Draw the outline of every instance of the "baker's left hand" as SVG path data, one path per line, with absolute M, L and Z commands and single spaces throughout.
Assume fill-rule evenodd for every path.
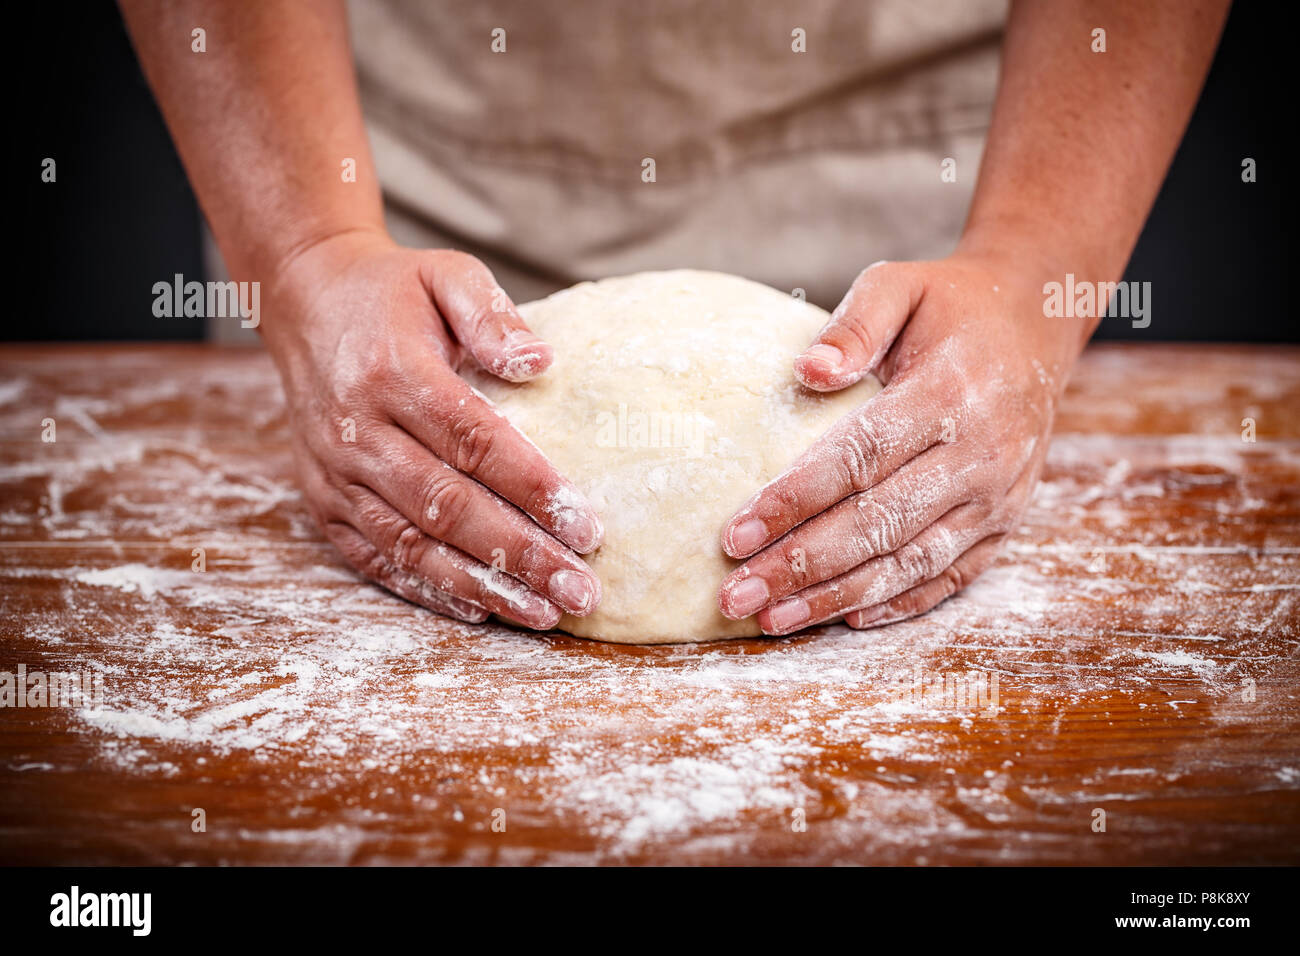
M 820 391 L 842 390 L 873 370 L 885 385 L 879 394 L 835 424 L 820 440 L 736 513 L 722 531 L 722 547 L 732 558 L 749 559 L 725 580 L 718 596 L 723 614 L 736 620 L 756 613 L 765 633 L 781 634 L 842 617 L 855 628 L 880 625 L 922 613 L 969 583 L 991 563 L 1003 538 L 1017 526 L 1041 470 L 1057 400 L 1084 338 L 1061 319 L 1044 318 L 1041 276 L 1005 261 L 959 255 L 935 262 L 878 263 L 862 272 L 813 345 L 795 360 L 795 372 L 804 386 Z

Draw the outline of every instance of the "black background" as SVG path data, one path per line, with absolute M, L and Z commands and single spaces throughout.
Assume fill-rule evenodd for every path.
M 745 868 L 550 870 L 543 876 L 525 868 L 424 870 L 185 867 L 181 868 L 57 869 L 12 871 L 12 889 L 0 898 L 6 945 L 27 953 L 25 944 L 120 948 L 146 946 L 221 948 L 350 951 L 354 940 L 360 952 L 405 948 L 414 939 L 436 950 L 449 942 L 497 951 L 552 946 L 621 948 L 631 931 L 640 952 L 687 946 L 698 951 L 825 947 L 831 936 L 865 952 L 897 944 L 915 950 L 1037 952 L 1069 942 L 1071 952 L 1094 943 L 1130 951 L 1245 953 L 1285 949 L 1284 939 L 1294 939 L 1294 870 L 1286 868 L 829 868 L 792 870 Z M 123 928 L 53 928 L 48 924 L 53 893 L 68 893 L 75 883 L 81 892 L 151 892 L 152 934 L 139 939 Z M 1249 917 L 1248 928 L 1116 928 L 1115 917 Z M 1132 903 L 1132 894 L 1249 892 L 1247 903 L 1156 906 Z
M 115 3 L 95 0 L 85 3 L 19 4 L 9 24 L 19 61 L 17 148 L 10 153 L 21 164 L 10 180 L 18 183 L 19 250 L 14 259 L 18 295 L 0 328 L 0 338 L 10 340 L 201 339 L 202 319 L 155 319 L 151 313 L 153 283 L 179 272 L 190 278 L 202 275 L 198 212 L 183 171 L 133 55 Z M 1289 237 L 1283 227 L 1285 178 L 1291 174 L 1282 145 L 1283 131 L 1294 122 L 1295 102 L 1276 108 L 1294 53 L 1274 6 L 1248 1 L 1235 4 L 1202 98 L 1124 278 L 1152 282 L 1152 325 L 1136 331 L 1127 319 L 1104 319 L 1098 338 L 1270 341 L 1298 341 L 1296 322 L 1286 300 L 1290 260 Z M 58 160 L 58 187 L 40 182 L 40 163 L 48 155 Z M 1241 161 L 1248 156 L 1257 160 L 1257 183 L 1241 182 Z

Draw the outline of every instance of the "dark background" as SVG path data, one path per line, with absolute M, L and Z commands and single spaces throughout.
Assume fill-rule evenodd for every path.
M 150 312 L 153 283 L 179 272 L 190 278 L 202 276 L 199 215 L 183 171 L 133 55 L 115 3 L 97 0 L 75 4 L 20 4 L 10 20 L 10 44 L 21 44 L 17 170 L 20 250 L 15 261 L 19 298 L 0 329 L 0 340 L 200 339 L 203 319 L 155 319 Z M 1103 319 L 1098 338 L 1264 341 L 1300 341 L 1283 297 L 1289 241 L 1283 230 L 1283 179 L 1290 173 L 1282 146 L 1283 130 L 1294 122 L 1295 103 L 1280 112 L 1270 107 L 1294 53 L 1273 6 L 1247 0 L 1235 5 L 1201 99 L 1124 278 L 1153 283 L 1152 326 L 1136 331 L 1127 319 Z M 40 162 L 46 156 L 57 159 L 58 187 L 40 182 Z M 1258 182 L 1248 185 L 1239 178 L 1244 156 L 1256 159 Z

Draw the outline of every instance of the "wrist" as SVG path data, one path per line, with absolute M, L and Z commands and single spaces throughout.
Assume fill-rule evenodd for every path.
M 992 219 L 982 218 L 967 225 L 955 252 L 964 257 L 1004 261 L 1020 273 L 1037 278 L 1040 282 L 1061 281 L 1067 273 L 1093 281 L 1110 281 L 1118 279 L 1124 265 L 1124 256 L 1112 248 L 1096 247 L 1081 241 L 1069 222 L 1062 224 L 1044 223 L 1039 219 L 1011 214 Z
M 289 246 L 265 267 L 267 300 L 274 304 L 273 321 L 262 324 L 261 329 L 269 345 L 274 339 L 277 328 L 290 330 L 309 324 L 313 316 L 312 302 L 330 282 L 363 255 L 395 248 L 396 244 L 381 226 L 359 225 L 306 235 Z
M 1070 271 L 1048 251 L 1020 247 L 1011 242 L 997 240 L 991 232 L 961 242 L 950 259 L 973 266 L 991 278 L 993 292 L 1004 298 L 1006 317 L 1016 323 L 1020 334 L 1037 343 L 1034 347 L 1042 359 L 1072 365 L 1095 330 L 1100 319 L 1082 315 L 1063 316 L 1049 312 L 1048 305 L 1051 288 L 1062 284 Z

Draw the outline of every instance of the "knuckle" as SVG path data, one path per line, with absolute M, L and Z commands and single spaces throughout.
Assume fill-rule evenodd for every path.
M 355 481 L 346 480 L 339 485 L 339 492 L 346 507 L 347 512 L 355 516 L 360 520 L 367 523 L 361 527 L 374 524 L 382 520 L 382 513 L 376 506 L 374 495 L 367 486 Z
M 521 572 L 540 572 L 556 562 L 545 542 L 536 536 L 527 536 L 519 544 L 513 559 L 512 567 Z
M 849 487 L 858 492 L 864 491 L 871 487 L 874 482 L 875 465 L 880 453 L 880 443 L 874 433 L 868 429 L 860 429 L 842 444 L 840 454 L 846 480 Z
M 965 588 L 973 578 L 960 563 L 954 563 L 945 569 L 939 577 L 941 581 L 940 593 L 936 598 L 935 603 Z
M 419 528 L 408 522 L 402 522 L 388 550 L 391 563 L 402 570 L 411 571 L 418 567 L 428 539 Z
M 552 476 L 545 467 L 530 462 L 526 456 L 529 449 L 525 449 L 524 456 L 518 466 L 523 478 L 524 485 L 520 507 L 533 521 L 539 517 L 554 521 L 555 517 L 552 513 L 562 503 L 565 493 L 561 488 L 562 483 L 557 476 Z
M 351 565 L 368 577 L 374 577 L 369 572 L 368 567 L 377 555 L 373 548 L 349 526 L 339 521 L 326 521 L 322 526 L 325 535 Z
M 905 542 L 904 537 L 905 531 L 902 514 L 895 510 L 885 507 L 868 495 L 861 495 L 855 498 L 854 530 L 857 538 L 869 553 L 875 555 L 887 554 L 900 548 Z
M 932 577 L 931 568 L 934 560 L 932 551 L 913 541 L 898 548 L 894 553 L 894 557 L 901 572 L 907 580 L 919 582 Z
M 791 481 L 778 484 L 769 489 L 769 502 L 775 504 L 774 512 L 778 514 L 795 515 L 802 514 L 805 497 L 797 483 Z
M 450 474 L 442 474 L 435 477 L 424 497 L 426 503 L 424 512 L 425 526 L 429 534 L 436 538 L 442 538 L 453 530 L 470 505 L 471 492 L 469 486 L 458 476 Z
M 454 459 L 453 464 L 456 469 L 467 474 L 474 474 L 491 455 L 497 440 L 497 429 L 491 423 L 480 420 L 469 419 L 461 422 L 454 428 Z
M 491 300 L 478 299 L 466 310 L 464 318 L 471 335 L 477 336 L 482 334 L 487 329 L 491 327 L 499 314 L 494 310 Z
M 851 340 L 859 355 L 869 357 L 875 355 L 876 345 L 867 327 L 865 316 L 859 315 L 852 315 L 845 318 L 839 325 L 840 330 L 847 338 Z
M 334 403 L 358 409 L 369 408 L 374 402 L 376 384 L 385 384 L 396 378 L 397 370 L 392 355 L 373 342 L 357 341 L 353 339 L 342 343 L 354 352 L 352 361 L 335 363 L 334 383 Z
M 383 585 L 391 590 L 397 571 L 392 562 L 387 558 L 367 539 L 350 526 L 337 522 L 332 525 L 333 531 L 326 533 L 351 566 L 367 579 Z
M 377 582 L 386 586 L 390 586 L 394 569 L 390 562 L 377 552 L 372 549 L 362 552 L 352 563 L 363 576 L 370 580 Z

